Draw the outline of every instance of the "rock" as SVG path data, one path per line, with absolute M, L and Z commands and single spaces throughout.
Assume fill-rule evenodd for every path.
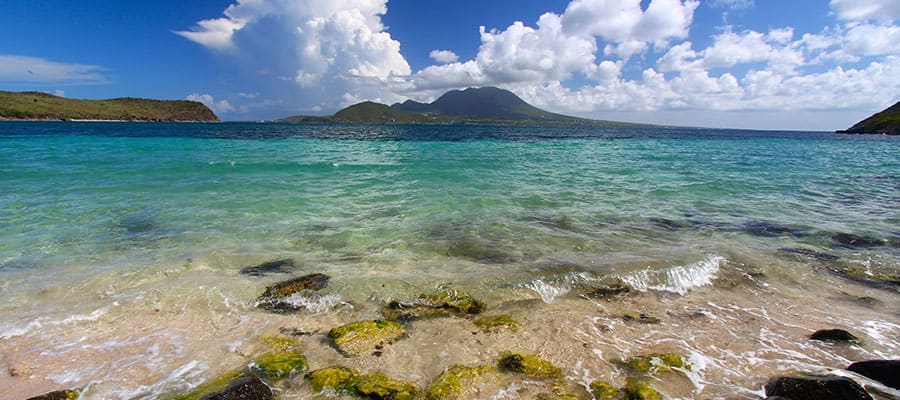
M 610 384 L 606 382 L 602 381 L 595 381 L 590 384 L 589 388 L 591 393 L 596 400 L 616 400 L 620 398 L 620 391 Z
M 240 270 L 240 274 L 252 276 L 261 276 L 269 274 L 274 274 L 289 273 L 295 271 L 297 268 L 293 259 L 283 259 L 281 260 L 277 260 L 266 262 L 256 266 L 245 267 Z
M 411 383 L 392 379 L 381 373 L 374 373 L 359 377 L 354 384 L 354 392 L 361 397 L 376 400 L 412 400 L 418 397 L 418 389 Z
M 884 246 L 885 241 L 878 238 L 857 235 L 844 233 L 840 233 L 832 236 L 833 241 L 845 247 L 856 249 L 861 249 L 875 247 Z
M 75 390 L 59 390 L 51 392 L 38 396 L 29 398 L 28 400 L 74 400 L 79 398 L 79 392 Z
M 488 365 L 472 367 L 457 365 L 450 367 L 442 373 L 426 388 L 425 395 L 425 400 L 439 400 L 460 399 L 467 387 L 476 386 L 497 372 L 496 368 Z
M 527 354 L 507 353 L 499 360 L 498 365 L 502 370 L 524 374 L 529 377 L 539 379 L 562 379 L 562 371 L 551 363 L 535 355 Z
M 826 267 L 828 272 L 835 275 L 870 287 L 895 290 L 900 289 L 900 275 L 890 275 L 878 272 L 869 271 L 866 267 L 859 265 L 852 265 L 832 264 Z
M 655 374 L 653 373 L 670 372 L 678 369 L 687 370 L 691 370 L 691 365 L 684 360 L 683 356 L 673 353 L 654 353 L 652 354 L 632 357 L 624 361 L 617 361 L 622 364 L 633 372 Z
M 624 314 L 622 317 L 623 320 L 627 322 L 633 322 L 647 324 L 657 324 L 661 322 L 658 318 L 650 316 L 646 314 L 641 313 L 639 314 Z
M 802 229 L 761 221 L 749 221 L 742 226 L 742 230 L 752 235 L 766 237 L 776 237 L 787 236 L 796 237 L 803 236 L 804 232 Z
M 284 300 L 287 297 L 302 291 L 317 291 L 327 287 L 330 276 L 319 273 L 314 273 L 274 284 L 274 285 L 267 287 L 263 294 L 257 300 L 257 306 L 266 310 L 276 312 L 289 312 L 298 309 L 294 305 Z
M 231 382 L 229 386 L 223 391 L 212 393 L 202 397 L 202 400 L 274 400 L 274 395 L 270 388 L 261 380 L 257 377 L 251 376 L 244 376 Z
M 780 248 L 779 251 L 786 254 L 797 255 L 816 260 L 829 262 L 838 261 L 840 257 L 830 254 L 802 248 Z
M 829 329 L 827 330 L 820 330 L 815 332 L 809 337 L 811 340 L 815 340 L 829 342 L 856 344 L 862 344 L 862 341 L 857 337 L 847 331 L 840 329 Z
M 686 228 L 689 228 L 693 226 L 693 224 L 686 222 L 681 222 L 665 218 L 650 218 L 649 221 L 655 225 L 666 230 L 673 231 Z
M 619 279 L 618 281 L 612 284 L 599 288 L 593 290 L 587 294 L 588 297 L 599 298 L 606 298 L 626 294 L 631 292 L 632 288 Z
M 377 351 L 380 347 L 391 343 L 398 338 L 405 334 L 405 330 L 399 323 L 392 321 L 376 320 L 374 321 L 362 321 L 349 324 L 331 329 L 328 334 L 334 346 L 342 353 L 347 356 L 354 356 Z
M 510 263 L 516 260 L 517 256 L 506 251 L 506 249 L 499 246 L 494 242 L 479 238 L 471 237 L 464 237 L 453 241 L 449 246 L 446 253 L 447 256 L 459 258 L 465 258 L 483 264 L 505 264 Z
M 261 377 L 270 382 L 275 382 L 292 377 L 296 375 L 305 373 L 308 369 L 306 357 L 296 352 L 289 350 L 277 350 L 261 356 L 254 360 L 254 364 L 251 369 Z
M 630 378 L 626 380 L 626 386 L 621 389 L 621 391 L 624 395 L 624 400 L 662 400 L 662 395 L 657 391 L 651 387 L 645 382 L 638 379 Z
M 358 378 L 360 374 L 357 370 L 339 366 L 333 366 L 321 369 L 308 373 L 306 377 L 315 391 L 321 391 L 326 388 L 341 392 L 342 391 L 351 391 L 353 386 L 354 381 Z
M 845 377 L 774 377 L 765 386 L 765 392 L 768 397 L 781 396 L 793 400 L 819 400 L 823 399 L 846 400 L 874 400 L 857 382 Z
M 879 382 L 887 386 L 900 390 L 900 360 L 870 360 L 852 363 L 847 369 L 858 374 Z
M 484 331 L 496 332 L 497 331 L 506 330 L 514 332 L 518 331 L 520 324 L 509 315 L 499 315 L 495 316 L 484 317 L 474 321 L 475 326 Z
M 465 292 L 451 289 L 446 289 L 436 294 L 421 294 L 416 300 L 406 303 L 395 301 L 390 302 L 387 307 L 382 313 L 385 318 L 391 320 L 408 321 L 425 318 L 443 317 L 455 315 L 460 316 L 465 316 L 482 312 L 484 308 L 484 304 Z

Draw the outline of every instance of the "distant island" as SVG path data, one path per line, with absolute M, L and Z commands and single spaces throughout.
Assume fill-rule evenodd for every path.
M 184 100 L 160 100 L 133 98 L 120 98 L 101 100 L 93 100 L 71 99 L 40 92 L 14 92 L 0 91 L 0 120 L 101 120 L 124 121 L 177 121 L 218 122 L 219 118 L 206 106 L 199 102 Z
M 836 133 L 855 134 L 877 134 L 900 135 L 900 101 L 892 106 L 857 123 L 847 130 L 840 130 Z
M 410 100 L 389 106 L 384 104 L 368 101 L 349 106 L 330 116 L 294 116 L 277 120 L 284 123 L 309 123 L 336 124 L 355 123 L 378 124 L 443 125 L 523 125 L 546 126 L 581 126 L 606 127 L 647 126 L 638 124 L 580 118 L 553 113 L 539 109 L 529 104 L 510 91 L 494 87 L 483 87 L 449 91 L 431 103 L 422 103 Z

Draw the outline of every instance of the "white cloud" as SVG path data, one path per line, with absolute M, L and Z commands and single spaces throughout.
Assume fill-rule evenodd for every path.
M 203 94 L 193 93 L 186 96 L 185 100 L 196 101 L 202 103 L 211 109 L 215 114 L 234 112 L 235 108 L 226 100 L 216 101 L 212 95 L 208 94 Z
M 885 21 L 900 20 L 900 3 L 896 0 L 831 0 L 830 7 L 836 14 L 839 19 L 848 20 L 862 20 L 873 19 Z
M 725 8 L 735 10 L 740 10 L 752 8 L 754 7 L 754 0 L 714 0 L 710 3 L 716 7 Z
M 433 50 L 429 53 L 429 57 L 437 62 L 442 64 L 451 63 L 458 61 L 459 57 L 454 52 L 447 50 Z
M 103 73 L 107 70 L 99 66 L 57 62 L 35 57 L 16 55 L 0 55 L 0 82 L 14 84 L 51 84 L 74 85 L 104 84 L 109 82 Z

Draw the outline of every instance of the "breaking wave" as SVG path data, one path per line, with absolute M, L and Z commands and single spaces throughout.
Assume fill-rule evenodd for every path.
M 618 277 L 624 282 L 637 290 L 644 291 L 650 290 L 670 292 L 683 295 L 693 289 L 711 284 L 716 277 L 721 266 L 728 261 L 723 257 L 715 255 L 710 255 L 704 260 L 688 265 L 678 266 L 657 270 L 642 270 Z

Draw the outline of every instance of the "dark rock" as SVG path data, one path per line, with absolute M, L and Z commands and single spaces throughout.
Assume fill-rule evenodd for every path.
M 820 261 L 824 261 L 829 262 L 836 261 L 840 259 L 840 257 L 830 254 L 816 251 L 808 249 L 798 248 L 782 248 L 778 250 L 783 253 L 802 256 Z
M 295 271 L 297 268 L 293 259 L 283 259 L 281 260 L 269 261 L 256 266 L 243 267 L 240 271 L 240 275 L 261 276 L 269 274 L 284 273 L 289 273 Z
M 409 321 L 426 318 L 457 316 L 465 317 L 469 315 L 481 313 L 485 307 L 484 303 L 476 299 L 468 293 L 452 289 L 446 289 L 435 294 L 422 294 L 416 299 L 410 302 L 391 301 L 381 313 L 387 320 L 404 321 Z
M 830 329 L 828 330 L 820 330 L 813 333 L 810 337 L 811 340 L 825 341 L 828 342 L 862 344 L 860 339 L 847 331 L 840 329 Z
M 628 293 L 633 289 L 622 281 L 618 281 L 614 283 L 594 290 L 586 294 L 588 297 L 599 298 L 605 298 L 619 295 L 623 295 Z
M 761 221 L 749 221 L 743 225 L 742 229 L 743 231 L 756 236 L 771 237 L 776 237 L 787 236 L 796 237 L 803 236 L 804 232 L 802 229 Z
M 28 400 L 76 400 L 79 396 L 79 392 L 72 390 L 60 390 L 51 392 L 38 396 L 29 398 Z
M 852 363 L 847 369 L 851 371 L 884 384 L 895 389 L 900 389 L 900 360 L 871 360 Z
M 686 228 L 689 228 L 693 226 L 691 223 L 685 222 L 681 222 L 669 219 L 663 218 L 650 218 L 649 221 L 655 225 L 666 230 L 673 231 Z
M 774 377 L 765 386 L 765 393 L 770 398 L 779 396 L 793 400 L 820 400 L 824 399 L 839 400 L 874 400 L 857 382 L 845 377 Z
M 261 380 L 257 377 L 249 376 L 245 376 L 232 381 L 227 388 L 219 392 L 211 393 L 202 397 L 202 400 L 270 400 L 274 399 L 274 395 L 270 388 Z
M 846 279 L 871 287 L 883 289 L 900 289 L 900 276 L 896 275 L 889 275 L 881 273 L 872 273 L 865 267 L 861 266 L 831 264 L 825 267 L 828 272 L 840 277 Z
M 845 247 L 856 249 L 859 249 L 875 247 L 884 246 L 885 242 L 881 239 L 873 237 L 853 235 L 855 234 L 840 233 L 832 236 L 833 241 Z
M 627 322 L 633 322 L 645 324 L 656 324 L 660 323 L 660 319 L 648 315 L 643 313 L 635 315 L 636 314 L 624 314 L 622 319 Z
M 272 312 L 289 312 L 298 309 L 294 305 L 283 300 L 288 296 L 303 291 L 317 291 L 326 287 L 330 278 L 327 274 L 315 273 L 277 283 L 274 285 L 267 287 L 263 294 L 257 300 L 257 306 Z

